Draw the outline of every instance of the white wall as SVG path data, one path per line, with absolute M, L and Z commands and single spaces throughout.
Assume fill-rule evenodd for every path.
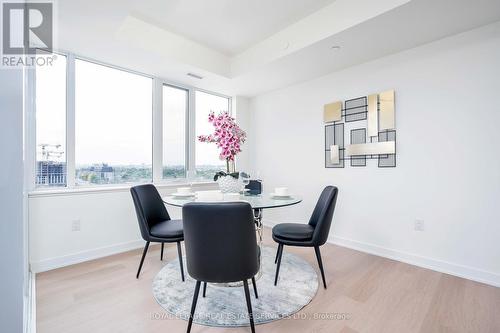
M 319 193 L 326 184 L 339 186 L 340 192 L 330 239 L 337 243 L 500 286 L 500 212 L 498 205 L 500 194 L 500 158 L 498 146 L 500 139 L 500 105 L 497 100 L 500 89 L 500 23 L 492 25 L 322 77 L 318 79 L 276 91 L 251 100 L 254 142 L 253 171 L 259 171 L 268 190 L 276 186 L 288 186 L 292 192 L 304 196 L 303 204 L 264 213 L 266 222 L 307 222 Z M 397 168 L 378 168 L 373 164 L 364 168 L 324 169 L 324 127 L 322 121 L 323 105 L 332 101 L 348 99 L 382 91 L 396 89 Z M 414 232 L 414 221 L 417 217 L 425 220 L 425 232 Z
M 252 158 L 253 154 L 252 150 L 253 144 L 253 138 L 251 130 L 251 114 L 249 106 L 249 99 L 245 97 L 237 96 L 232 98 L 232 113 L 235 118 L 237 123 L 247 134 L 247 138 L 245 142 L 242 146 L 242 152 L 236 156 L 236 171 L 249 171 L 251 167 L 252 163 Z
M 2 266 L 0 282 L 0 316 L 1 330 L 5 332 L 23 332 L 23 311 L 25 271 L 25 256 L 24 249 L 25 245 L 24 229 L 23 178 L 24 174 L 23 163 L 23 74 L 21 69 L 0 69 L 0 113 L 1 117 L 0 126 L 0 148 L 1 154 L 0 163 L 0 261 Z
M 90 192 L 89 191 L 69 193 L 31 195 L 29 199 L 30 243 L 30 260 L 32 271 L 37 272 L 44 271 L 141 247 L 145 244 L 141 237 L 131 195 L 128 188 Z M 172 218 L 180 218 L 181 214 L 180 208 L 168 207 L 168 211 Z M 166 187 L 158 186 L 161 196 L 175 191 L 175 187 Z M 201 185 L 192 186 L 194 190 L 212 189 L 215 185 L 211 184 Z M 72 231 L 72 225 L 74 220 L 80 220 L 81 231 Z

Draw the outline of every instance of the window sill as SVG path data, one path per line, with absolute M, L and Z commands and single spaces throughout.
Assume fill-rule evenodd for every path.
M 135 186 L 139 184 L 125 184 L 123 185 L 109 186 L 105 185 L 90 187 L 57 188 L 49 189 L 37 189 L 28 193 L 29 198 L 58 196 L 75 195 L 84 194 L 105 193 L 128 192 L 132 186 Z M 186 186 L 186 187 L 193 186 L 201 189 L 206 188 L 211 188 L 217 184 L 212 181 L 180 181 L 178 182 L 162 182 L 154 184 L 159 190 L 170 189 Z

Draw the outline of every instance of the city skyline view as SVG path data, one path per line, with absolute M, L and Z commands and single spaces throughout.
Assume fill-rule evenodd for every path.
M 153 181 L 152 176 L 152 165 L 110 165 L 106 163 L 98 163 L 90 165 L 80 165 L 75 167 L 75 186 L 107 184 L 123 184 L 149 182 Z M 46 160 L 37 162 L 37 170 L 35 184 L 38 186 L 67 186 L 67 175 L 66 162 L 62 162 Z M 162 175 L 163 179 L 186 179 L 190 180 L 203 179 L 212 179 L 216 172 L 223 170 L 220 166 L 214 165 L 207 165 L 197 166 L 194 178 L 188 179 L 184 165 L 163 166 Z

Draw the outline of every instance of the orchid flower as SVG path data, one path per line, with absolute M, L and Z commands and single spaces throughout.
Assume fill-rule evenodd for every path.
M 236 123 L 234 118 L 230 116 L 228 112 L 221 112 L 217 117 L 213 111 L 208 114 L 208 122 L 214 126 L 215 130 L 213 134 L 207 135 L 201 135 L 197 137 L 199 142 L 215 143 L 218 148 L 220 148 L 219 157 L 221 160 L 225 160 L 229 164 L 230 161 L 234 161 L 236 155 L 241 152 L 241 145 L 246 141 L 246 134 Z

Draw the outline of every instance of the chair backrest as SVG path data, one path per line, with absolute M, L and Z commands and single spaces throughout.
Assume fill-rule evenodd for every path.
M 140 229 L 143 239 L 147 241 L 150 235 L 150 228 L 157 223 L 166 220 L 170 220 L 170 217 L 158 192 L 155 186 L 151 184 L 146 184 L 135 186 L 130 189 L 134 204 Z
M 312 241 L 316 246 L 323 245 L 327 240 L 335 208 L 337 197 L 338 192 L 338 188 L 333 186 L 326 186 L 323 190 L 318 200 L 314 210 L 309 221 L 309 225 L 313 226 L 315 229 L 313 233 Z
M 241 281 L 253 277 L 259 269 L 258 253 L 253 215 L 250 204 L 243 202 L 229 202 L 225 203 L 189 203 L 184 206 L 182 212 L 183 216 L 184 236 L 186 252 L 187 269 L 190 276 L 199 281 L 219 283 Z

